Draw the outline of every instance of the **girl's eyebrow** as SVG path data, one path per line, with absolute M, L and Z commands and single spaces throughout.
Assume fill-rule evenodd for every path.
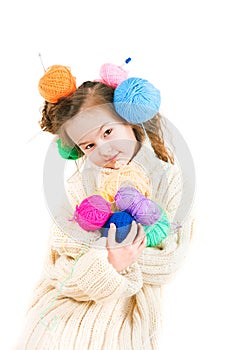
M 91 143 L 91 141 L 84 141 L 80 143 L 78 143 L 78 147 L 79 146 L 86 144 Z M 106 125 L 111 124 L 113 123 L 108 123 L 110 122 L 104 124 L 99 128 L 98 132 L 102 130 L 102 127 L 103 129 Z
M 91 143 L 87 141 L 88 142 L 78 143 L 78 145 L 79 147 L 85 144 Z

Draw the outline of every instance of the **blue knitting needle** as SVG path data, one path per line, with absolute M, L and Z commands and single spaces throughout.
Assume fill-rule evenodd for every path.
M 132 58 L 128 57 L 121 66 L 122 68 L 126 63 L 127 65 L 130 61 L 131 63 L 131 59 Z

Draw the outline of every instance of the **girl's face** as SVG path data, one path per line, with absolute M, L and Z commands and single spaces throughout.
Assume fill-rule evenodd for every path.
M 101 106 L 97 106 L 79 113 L 65 124 L 66 131 L 71 139 L 77 144 L 87 157 L 97 166 L 109 168 L 118 168 L 122 165 L 127 164 L 138 150 L 140 148 L 131 125 L 128 124 L 106 105 Z

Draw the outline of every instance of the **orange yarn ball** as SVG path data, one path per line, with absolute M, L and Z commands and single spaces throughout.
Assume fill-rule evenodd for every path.
M 65 66 L 59 65 L 54 65 L 49 67 L 42 78 L 40 79 L 38 87 L 40 93 L 43 98 L 48 102 L 52 103 L 56 103 L 59 98 L 67 96 L 76 90 L 76 81 L 75 77 L 73 77 L 69 68 Z

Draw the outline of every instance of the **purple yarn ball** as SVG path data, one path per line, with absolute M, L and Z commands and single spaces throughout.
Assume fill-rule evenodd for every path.
M 134 207 L 135 203 L 139 202 L 141 200 L 142 196 L 140 192 L 136 189 L 133 187 L 121 187 L 118 191 L 115 196 L 115 201 L 119 209 L 122 211 L 126 210 L 127 211 L 132 211 L 132 207 Z
M 160 211 L 158 206 L 151 200 L 143 196 L 143 198 L 137 203 L 135 205 L 132 209 L 131 215 L 135 218 L 136 221 L 144 225 L 148 226 L 153 224 L 158 221 L 158 220 L 160 216 Z
M 158 221 L 161 213 L 159 208 L 156 203 L 142 195 L 138 190 L 132 187 L 121 187 L 115 196 L 115 200 L 116 204 L 120 210 L 125 211 L 132 215 L 136 221 L 144 225 L 148 226 L 153 224 Z

